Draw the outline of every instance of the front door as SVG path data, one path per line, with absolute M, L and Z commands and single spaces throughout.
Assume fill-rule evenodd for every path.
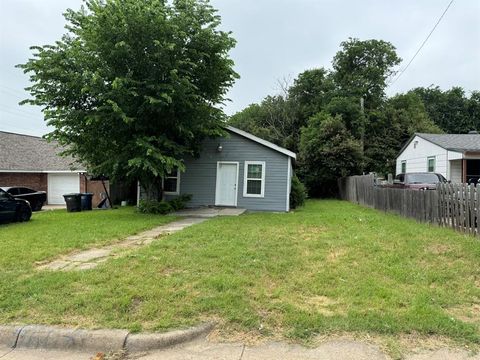
M 216 197 L 215 205 L 224 206 L 237 206 L 237 194 L 238 172 L 238 168 L 239 164 L 236 162 L 218 162 L 217 165 Z

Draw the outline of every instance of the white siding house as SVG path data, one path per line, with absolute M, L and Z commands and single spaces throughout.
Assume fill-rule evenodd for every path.
M 456 183 L 465 182 L 477 182 L 480 178 L 480 134 L 474 132 L 467 134 L 430 134 L 418 133 L 414 134 L 401 150 L 396 162 L 396 174 L 418 172 L 433 172 L 442 174 L 446 179 Z

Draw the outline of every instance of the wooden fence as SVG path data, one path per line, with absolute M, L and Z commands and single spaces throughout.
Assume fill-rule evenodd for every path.
M 400 189 L 377 186 L 373 175 L 342 177 L 338 182 L 341 199 L 387 212 L 391 212 L 420 221 L 454 228 L 455 230 L 479 236 L 480 202 L 480 186 L 464 184 L 440 184 L 436 190 L 416 190 Z

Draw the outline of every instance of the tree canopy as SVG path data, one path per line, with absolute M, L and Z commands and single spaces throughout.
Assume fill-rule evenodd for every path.
M 336 179 L 341 176 L 356 174 L 363 172 L 375 172 L 386 174 L 394 171 L 396 156 L 403 145 L 414 132 L 466 132 L 479 126 L 479 92 L 474 92 L 469 99 L 459 87 L 444 92 L 437 88 L 418 88 L 406 93 L 387 98 L 385 93 L 389 80 L 395 73 L 395 68 L 401 61 L 393 45 L 383 40 L 369 40 L 349 39 L 340 44 L 340 49 L 332 60 L 332 69 L 320 68 L 307 70 L 299 74 L 290 87 L 283 94 L 267 97 L 259 104 L 253 104 L 244 110 L 232 116 L 229 121 L 236 126 L 258 135 L 298 153 L 296 172 L 307 185 L 310 195 L 332 195 L 336 189 Z M 364 101 L 364 108 L 360 107 L 362 97 Z
M 219 30 L 220 18 L 207 1 L 199 0 L 87 0 L 79 11 L 67 10 L 65 14 L 67 33 L 53 45 L 33 46 L 33 57 L 19 67 L 29 74 L 32 85 L 27 89 L 33 97 L 25 102 L 42 106 L 45 119 L 54 130 L 46 137 L 57 141 L 94 173 L 107 175 L 114 178 L 125 177 L 139 179 L 146 183 L 177 168 L 183 169 L 183 156 L 197 154 L 205 137 L 223 134 L 222 124 L 225 118 L 220 106 L 228 89 L 238 76 L 233 69 L 233 62 L 227 53 L 236 45 L 230 33 Z

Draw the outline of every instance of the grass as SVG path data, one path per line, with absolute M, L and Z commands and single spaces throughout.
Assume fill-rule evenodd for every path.
M 68 249 L 105 242 L 110 235 L 150 226 L 160 218 L 154 217 L 139 218 L 134 225 L 121 224 L 126 219 L 133 219 L 130 210 L 118 210 L 119 220 L 105 215 L 80 239 L 81 227 L 71 231 L 77 238 L 73 241 L 59 230 L 51 230 L 55 237 L 51 246 L 46 246 L 48 236 L 38 243 L 35 234 L 41 234 L 41 215 L 56 220 L 57 214 L 40 214 L 29 224 L 16 224 L 0 229 L 2 252 L 0 263 L 0 323 L 40 323 L 87 327 L 127 328 L 134 331 L 161 330 L 194 324 L 205 319 L 220 319 L 223 328 L 231 331 L 252 332 L 262 336 L 278 335 L 295 339 L 310 339 L 313 335 L 340 332 L 365 332 L 387 336 L 414 332 L 420 334 L 447 337 L 466 344 L 479 343 L 480 307 L 480 242 L 474 238 L 347 203 L 333 200 L 308 202 L 304 209 L 288 214 L 252 213 L 237 217 L 216 218 L 163 238 L 147 247 L 107 262 L 95 269 L 83 272 L 42 272 L 33 270 L 32 263 Z M 68 220 L 62 218 L 58 228 L 73 226 Z

